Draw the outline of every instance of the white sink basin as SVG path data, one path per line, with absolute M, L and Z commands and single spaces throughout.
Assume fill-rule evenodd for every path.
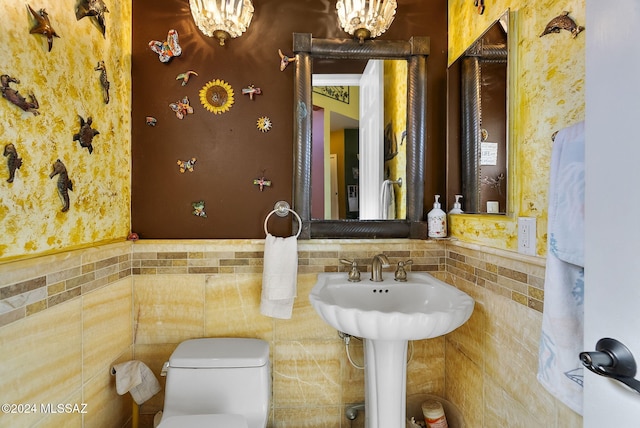
M 340 331 L 361 338 L 375 340 L 419 340 L 437 337 L 453 331 L 468 320 L 473 310 L 474 300 L 467 294 L 437 279 L 428 273 L 416 272 L 408 272 L 408 282 L 394 282 L 393 272 L 384 272 L 382 282 L 373 282 L 366 278 L 359 282 L 347 282 L 347 273 L 320 273 L 316 284 L 310 294 L 310 301 L 312 305 L 325 322 Z

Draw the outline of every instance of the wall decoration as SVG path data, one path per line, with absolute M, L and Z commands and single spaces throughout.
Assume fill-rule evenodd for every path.
M 193 211 L 193 215 L 206 218 L 207 216 L 206 212 L 205 211 L 205 203 L 202 199 L 201 201 L 195 202 L 192 203 Z
M 552 33 L 558 33 L 562 30 L 566 30 L 570 32 L 572 36 L 572 38 L 576 38 L 579 33 L 586 29 L 582 26 L 578 26 L 574 20 L 570 17 L 568 11 L 564 11 L 563 13 L 556 17 L 551 20 L 546 26 L 543 32 L 539 37 Z
M 476 7 L 477 13 L 481 15 L 484 13 L 485 9 L 485 7 L 484 0 L 474 0 L 474 7 Z
M 5 74 L 0 76 L 0 88 L 3 97 L 23 110 L 38 115 L 39 113 L 37 110 L 39 107 L 38 101 L 32 93 L 28 93 L 29 101 L 28 101 L 16 90 L 9 86 L 10 83 L 20 84 L 20 80 Z
M 250 100 L 253 100 L 255 95 L 259 95 L 263 94 L 261 88 L 257 88 L 252 84 L 247 87 L 242 89 L 242 94 L 245 95 L 249 95 Z
M 184 173 L 186 171 L 193 172 L 195 164 L 197 159 L 194 157 L 186 161 L 178 160 L 177 163 L 178 164 L 180 173 Z
M 12 143 L 10 143 L 4 146 L 3 156 L 7 157 L 7 165 L 9 172 L 9 177 L 6 181 L 9 183 L 13 183 L 15 175 L 15 171 L 22 166 L 22 159 L 18 155 L 17 151 L 15 147 Z
M 101 60 L 99 61 L 97 67 L 93 69 L 96 71 L 100 71 L 100 83 L 102 87 L 103 91 L 103 99 L 105 104 L 108 104 L 110 100 L 109 94 L 110 82 L 108 81 L 105 63 Z
M 57 189 L 63 206 L 61 211 L 64 212 L 68 211 L 70 206 L 70 200 L 69 196 L 68 191 L 73 189 L 72 181 L 69 179 L 67 169 L 66 167 L 60 159 L 57 159 L 53 165 L 53 172 L 49 175 L 50 179 L 51 179 L 58 174 Z
M 284 55 L 280 49 L 278 51 L 281 60 L 280 61 L 280 71 L 284 71 L 289 64 L 290 63 L 296 61 L 295 57 L 288 57 Z
M 259 190 L 262 192 L 264 189 L 264 187 L 270 187 L 272 184 L 271 180 L 267 180 L 264 176 L 264 173 L 261 178 L 253 180 L 253 184 L 259 186 Z
M 105 18 L 104 14 L 109 12 L 103 0 L 81 0 L 77 7 L 75 12 L 77 21 L 81 19 L 88 16 L 94 19 L 104 38 L 105 37 L 106 27 L 105 22 Z
M 161 62 L 165 63 L 169 61 L 174 57 L 181 55 L 182 51 L 178 41 L 178 34 L 175 29 L 171 29 L 168 33 L 166 41 L 163 42 L 154 40 L 150 41 L 148 45 L 153 52 L 157 53 Z
M 190 70 L 180 74 L 176 77 L 176 80 L 182 80 L 182 86 L 186 86 L 189 80 L 191 75 L 199 76 L 197 75 L 199 74 L 194 71 Z
M 190 106 L 190 102 L 186 95 L 183 99 L 178 101 L 174 103 L 169 104 L 169 107 L 175 112 L 177 119 L 182 119 L 188 114 L 193 114 L 194 112 L 193 108 L 194 107 Z M 153 125 L 155 125 L 155 121 L 154 123 Z
M 92 117 L 88 117 L 87 122 L 80 116 L 78 116 L 80 120 L 80 129 L 78 133 L 74 134 L 73 141 L 79 141 L 81 147 L 87 148 L 90 154 L 93 152 L 92 141 L 95 136 L 99 134 L 99 132 L 91 127 L 92 123 Z
M 505 179 L 505 175 L 501 173 L 502 174 L 500 174 L 494 178 L 495 177 L 486 176 L 481 179 L 481 184 L 484 185 L 488 186 L 493 189 L 496 189 L 501 196 L 503 194 L 502 185 Z
M 201 102 L 207 110 L 215 114 L 220 114 L 228 111 L 234 102 L 234 92 L 231 86 L 227 83 L 219 79 L 216 79 L 206 83 L 199 93 Z
M 326 97 L 331 98 L 346 104 L 349 104 L 350 100 L 350 91 L 349 86 L 313 86 L 312 91 Z
M 156 123 L 157 123 L 157 119 L 154 117 L 150 116 L 146 116 L 145 121 L 148 126 L 155 127 Z
M 269 131 L 272 127 L 272 123 L 270 118 L 265 116 L 264 117 L 260 117 L 257 121 L 257 127 L 260 131 L 264 133 Z
M 53 38 L 55 37 L 59 38 L 60 37 L 55 31 L 52 27 L 50 21 L 48 14 L 45 9 L 40 9 L 37 13 L 30 5 L 26 4 L 33 17 L 37 21 L 35 25 L 30 29 L 30 34 L 39 34 L 43 35 L 47 38 L 48 46 L 48 51 L 50 52 L 52 48 L 53 42 Z

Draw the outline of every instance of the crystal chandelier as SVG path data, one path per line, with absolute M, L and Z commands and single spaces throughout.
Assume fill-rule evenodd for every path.
M 337 0 L 336 7 L 340 24 L 345 31 L 355 37 L 362 43 L 365 39 L 374 38 L 385 32 L 391 24 L 395 15 L 397 4 L 396 0 Z
M 217 38 L 222 47 L 227 39 L 239 37 L 249 26 L 253 15 L 254 9 L 251 0 L 189 0 L 192 15 L 197 26 L 207 36 Z

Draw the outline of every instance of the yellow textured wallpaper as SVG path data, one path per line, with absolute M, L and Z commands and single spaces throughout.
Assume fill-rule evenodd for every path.
M 390 152 L 398 152 L 393 158 L 385 163 L 385 175 L 389 171 L 389 179 L 395 180 L 402 179 L 405 185 L 401 186 L 394 185 L 396 202 L 396 219 L 406 219 L 406 213 L 406 129 L 407 77 L 407 62 L 385 60 L 384 65 L 384 86 L 385 142 L 385 151 L 390 145 Z
M 0 99 L 0 146 L 14 145 L 23 165 L 16 170 L 14 180 L 10 184 L 9 156 L 3 157 L 0 167 L 0 260 L 70 249 L 100 242 L 127 238 L 130 222 L 130 148 L 131 132 L 130 117 L 131 95 L 131 2 L 116 0 L 106 1 L 108 11 L 105 15 L 106 33 L 104 38 L 95 19 L 88 17 L 76 19 L 76 0 L 38 1 L 29 3 L 35 12 L 45 9 L 51 26 L 59 37 L 54 37 L 50 52 L 46 36 L 29 32 L 37 23 L 24 1 L 3 0 L 0 40 L 4 52 L 0 57 L 0 75 L 8 75 L 20 81 L 8 84 L 24 97 L 33 92 L 39 104 L 38 115 L 23 111 L 6 99 Z M 58 176 L 49 177 L 58 158 L 66 167 L 73 188 L 69 192 L 69 209 L 65 213 L 57 190 Z M 80 118 L 93 118 L 91 127 L 99 132 L 92 140 L 92 153 L 73 138 L 80 130 Z M 98 66 L 99 61 L 104 61 L 109 83 L 109 103 L 105 104 Z
M 465 0 L 449 0 L 449 65 L 504 12 L 510 8 L 509 56 L 509 116 L 510 161 L 509 216 L 465 215 L 454 216 L 450 223 L 450 235 L 462 240 L 510 250 L 517 250 L 517 217 L 524 216 L 537 218 L 537 255 L 546 255 L 546 241 L 549 168 L 553 133 L 584 119 L 585 103 L 585 33 L 580 33 L 575 39 L 567 30 L 539 37 L 550 20 L 567 10 L 579 26 L 585 23 L 585 0 L 485 0 L 485 14 L 479 15 L 472 2 Z

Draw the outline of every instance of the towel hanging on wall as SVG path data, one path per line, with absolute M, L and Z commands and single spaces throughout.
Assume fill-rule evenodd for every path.
M 380 211 L 381 219 L 396 219 L 395 193 L 394 186 L 394 181 L 388 180 L 384 180 L 381 186 L 380 199 Z
M 584 320 L 584 139 L 584 121 L 559 131 L 555 138 L 552 151 L 549 193 L 547 258 L 544 287 L 544 305 L 539 357 L 538 380 L 549 392 L 576 412 L 582 415 L 583 407 L 583 368 L 578 355 L 584 348 L 583 340 Z
M 302 222 L 298 214 L 292 209 L 286 201 L 278 201 L 271 212 L 265 217 L 264 228 L 266 235 L 264 253 L 263 276 L 260 311 L 264 315 L 276 318 L 291 319 L 294 301 L 297 294 L 297 270 L 298 262 L 297 239 L 302 230 Z M 267 227 L 270 216 L 274 213 L 282 218 L 291 213 L 298 221 L 299 229 L 296 235 L 285 238 L 277 237 L 270 234 Z
M 260 312 L 264 315 L 276 318 L 291 319 L 294 301 L 297 294 L 297 268 L 298 264 L 297 241 L 296 235 L 285 238 L 276 237 L 268 233 L 265 241 L 263 275 Z

